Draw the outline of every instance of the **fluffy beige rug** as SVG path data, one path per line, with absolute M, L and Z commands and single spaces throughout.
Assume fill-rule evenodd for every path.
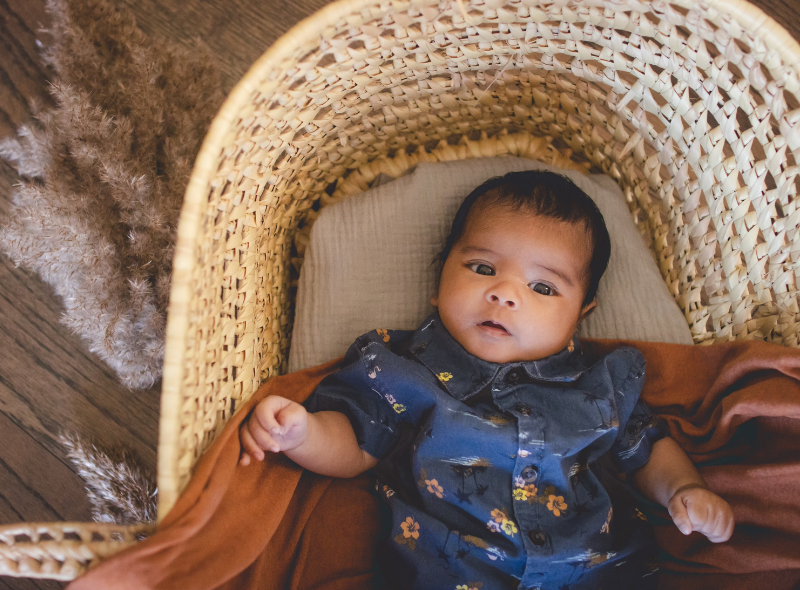
M 54 42 L 42 55 L 57 76 L 51 88 L 56 107 L 37 111 L 35 121 L 18 129 L 18 138 L 0 141 L 0 155 L 15 165 L 22 179 L 9 215 L 0 231 L 0 247 L 13 261 L 37 272 L 62 297 L 65 308 L 63 322 L 82 337 L 93 351 L 114 369 L 122 383 L 131 388 L 150 388 L 161 376 L 166 317 L 176 226 L 186 184 L 202 140 L 223 98 L 217 70 L 203 46 L 188 48 L 144 35 L 131 15 L 118 9 L 108 0 L 49 0 L 47 6 L 54 24 L 50 32 Z

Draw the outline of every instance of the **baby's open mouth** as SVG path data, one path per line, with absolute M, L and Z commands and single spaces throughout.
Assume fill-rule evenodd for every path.
M 480 324 L 480 325 L 495 329 L 501 331 L 508 334 L 508 330 L 502 325 L 498 323 L 491 321 L 485 321 Z

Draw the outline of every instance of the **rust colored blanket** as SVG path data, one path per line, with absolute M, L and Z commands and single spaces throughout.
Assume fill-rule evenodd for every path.
M 664 510 L 652 520 L 662 553 L 659 587 L 667 589 L 751 589 L 787 590 L 800 587 L 800 351 L 763 343 L 741 342 L 705 347 L 614 341 L 584 341 L 584 349 L 590 360 L 626 343 L 636 345 L 647 358 L 647 375 L 643 398 L 668 422 L 672 435 L 690 455 L 713 490 L 731 503 L 737 520 L 732 540 L 715 546 L 696 533 L 685 538 L 669 521 Z M 306 472 L 278 454 L 244 468 L 239 466 L 238 426 L 254 403 L 273 392 L 302 402 L 324 376 L 337 368 L 338 360 L 328 364 L 273 379 L 259 389 L 247 408 L 236 415 L 199 463 L 187 489 L 152 537 L 117 555 L 72 583 L 67 590 L 157 589 L 194 590 L 214 589 L 265 590 L 279 589 L 354 590 L 372 588 L 376 581 L 373 564 L 380 533 L 378 522 L 379 500 L 372 493 L 367 475 L 351 480 L 334 480 Z

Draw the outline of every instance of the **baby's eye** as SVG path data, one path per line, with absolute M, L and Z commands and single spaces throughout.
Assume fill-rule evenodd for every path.
M 472 263 L 467 266 L 474 272 L 481 275 L 490 276 L 494 275 L 495 273 L 494 269 L 490 266 L 486 264 L 482 263 Z
M 537 282 L 530 285 L 533 290 L 537 293 L 544 295 L 554 295 L 554 290 L 551 286 L 541 282 Z

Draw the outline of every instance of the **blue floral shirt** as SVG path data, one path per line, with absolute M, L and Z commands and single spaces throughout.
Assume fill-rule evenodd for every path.
M 566 350 L 536 361 L 495 364 L 470 355 L 446 330 L 435 312 L 415 331 L 376 330 L 359 337 L 347 352 L 343 368 L 323 381 L 306 403 L 309 411 L 336 410 L 349 417 L 361 448 L 381 461 L 378 488 L 392 510 L 392 531 L 383 558 L 385 579 L 390 586 L 406 589 L 483 590 L 513 588 L 640 588 L 652 570 L 643 551 L 650 549 L 638 509 L 619 515 L 601 478 L 601 460 L 612 459 L 617 471 L 627 472 L 648 462 L 652 444 L 667 433 L 664 424 L 638 399 L 644 381 L 645 361 L 638 349 L 620 348 L 587 367 L 575 337 Z

